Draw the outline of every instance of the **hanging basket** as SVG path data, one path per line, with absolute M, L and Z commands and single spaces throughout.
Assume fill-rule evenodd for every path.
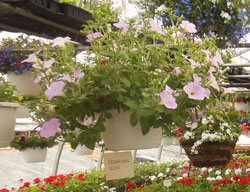
M 105 132 L 102 132 L 101 135 L 107 149 L 115 151 L 120 150 L 133 150 L 140 149 L 155 148 L 160 146 L 162 138 L 162 130 L 161 128 L 157 128 L 155 129 L 151 128 L 149 132 L 145 135 L 143 135 L 141 131 L 141 127 L 139 123 L 135 126 L 131 126 L 130 121 L 130 115 L 131 115 L 133 111 L 132 110 L 122 111 L 119 112 L 115 110 L 110 110 L 112 111 L 108 111 L 112 114 L 112 118 L 106 120 L 105 125 L 106 129 Z
M 84 145 L 78 145 L 75 151 L 77 155 L 91 155 L 93 152 L 94 151 L 88 148 Z
M 11 82 L 11 83 L 17 87 L 18 93 L 15 94 L 18 96 L 37 96 L 42 90 L 40 85 L 36 83 L 34 83 L 34 79 L 35 79 L 31 72 L 26 72 L 26 73 L 19 75 L 17 75 L 13 73 L 8 73 L 7 76 L 7 81 Z
M 247 103 L 241 102 L 234 102 L 234 106 L 237 111 L 243 111 L 248 112 L 250 108 L 249 105 L 248 101 Z
M 47 148 L 35 147 L 37 148 L 27 148 L 21 151 L 23 158 L 26 163 L 30 163 L 43 162 L 45 161 L 47 154 Z
M 199 146 L 197 147 L 198 153 L 199 154 L 191 154 L 191 149 L 195 142 L 194 140 L 189 140 L 185 141 L 180 141 L 181 146 L 183 147 L 187 155 L 191 162 L 192 163 L 197 167 L 211 167 L 215 166 L 226 165 L 232 159 L 232 155 L 234 151 L 237 140 L 231 141 L 233 140 L 228 140 L 221 142 L 212 142 L 208 141 L 203 143 Z

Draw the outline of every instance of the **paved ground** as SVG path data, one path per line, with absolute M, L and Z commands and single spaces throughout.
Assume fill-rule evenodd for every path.
M 5 149 L 0 149 L 0 189 L 4 187 L 8 188 L 20 186 L 19 179 L 26 181 L 32 182 L 34 178 L 38 177 L 41 179 L 51 175 L 57 150 L 57 147 L 48 150 L 46 161 L 41 163 L 25 163 L 20 152 L 15 150 Z M 58 174 L 62 174 L 69 173 L 73 171 L 79 171 L 88 170 L 97 166 L 97 161 L 99 154 L 100 148 L 98 148 L 94 151 L 94 155 L 90 156 L 81 156 L 70 150 L 68 146 L 65 146 L 61 156 L 60 162 L 58 170 Z M 163 148 L 161 159 L 164 160 L 170 159 L 178 157 L 179 150 L 179 146 L 170 145 Z M 150 159 L 157 159 L 158 149 L 156 149 L 138 150 L 137 157 L 147 157 Z M 187 158 L 183 152 L 181 158 Z

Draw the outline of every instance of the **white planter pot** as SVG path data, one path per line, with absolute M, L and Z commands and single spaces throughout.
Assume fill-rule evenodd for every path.
M 23 106 L 20 106 L 20 108 L 17 108 L 16 114 L 16 118 L 28 118 L 30 114 L 29 109 Z
M 94 151 L 88 148 L 84 145 L 78 145 L 75 151 L 76 154 L 79 155 L 91 155 L 93 152 Z
M 23 158 L 27 164 L 28 163 L 43 162 L 44 162 L 46 158 L 47 154 L 47 148 L 43 148 L 43 149 L 39 147 L 35 148 L 36 149 L 32 148 L 27 148 L 21 151 Z
M 34 78 L 31 72 L 26 72 L 26 73 L 18 75 L 17 75 L 13 73 L 8 73 L 7 76 L 7 81 L 11 82 L 11 83 L 17 87 L 18 93 L 15 94 L 18 96 L 37 96 L 42 90 L 39 84 L 34 83 Z
M 238 111 L 243 111 L 248 112 L 249 110 L 249 103 L 247 102 L 248 103 L 240 102 L 234 102 L 235 109 Z
M 110 113 L 112 114 L 113 118 L 109 119 L 106 120 L 105 125 L 106 129 L 105 132 L 102 132 L 101 135 L 107 149 L 115 151 L 118 150 L 130 150 L 141 149 L 154 148 L 159 147 L 162 139 L 162 129 L 160 128 L 154 129 L 150 129 L 149 133 L 148 133 L 144 136 L 143 136 L 139 122 L 136 126 L 132 127 L 130 124 L 130 116 L 133 112 L 131 110 L 119 112 L 115 110 L 111 110 Z
M 0 102 L 0 148 L 3 148 L 9 146 L 10 141 L 14 134 L 14 130 L 16 122 L 16 111 L 17 109 L 20 105 L 16 103 L 4 102 Z
M 161 145 L 179 145 L 180 144 L 178 138 L 173 137 L 169 137 L 165 136 L 162 138 Z

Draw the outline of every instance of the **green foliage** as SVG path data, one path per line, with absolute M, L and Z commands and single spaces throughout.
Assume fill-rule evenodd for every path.
M 10 146 L 21 151 L 27 148 L 34 148 L 38 147 L 45 148 L 49 147 L 49 148 L 54 146 L 57 142 L 55 140 L 56 137 L 55 136 L 53 137 L 45 138 L 40 136 L 39 133 L 40 132 L 34 132 L 29 135 L 20 134 L 16 135 L 11 139 Z
M 14 96 L 14 91 L 17 91 L 16 87 L 10 83 L 5 81 L 5 80 L 1 75 L 0 77 L 0 102 L 19 102 L 18 97 Z

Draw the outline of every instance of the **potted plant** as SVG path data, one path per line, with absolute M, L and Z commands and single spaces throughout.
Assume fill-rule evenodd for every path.
M 236 99 L 235 100 L 233 103 L 236 109 L 236 110 L 241 111 L 248 112 L 250 108 L 249 107 L 250 96 L 249 92 L 243 92 L 245 91 L 241 92 L 236 95 Z
M 214 107 L 201 111 L 198 109 L 193 109 L 183 126 L 178 128 L 179 132 L 178 137 L 182 146 L 193 164 L 198 167 L 209 167 L 216 166 L 225 165 L 232 159 L 232 155 L 237 141 L 241 133 L 247 130 L 245 125 L 240 126 L 240 124 L 236 121 L 240 118 L 240 114 L 232 108 L 228 108 L 226 105 L 222 108 L 218 108 Z
M 0 147 L 7 147 L 9 144 L 10 140 L 13 135 L 16 121 L 16 111 L 19 106 L 18 101 L 18 97 L 14 96 L 13 94 L 16 89 L 16 87 L 8 82 L 5 81 L 4 77 L 0 76 L 0 114 L 1 112 L 0 121 L 0 133 L 1 131 L 0 138 Z
M 39 40 L 33 40 L 22 35 L 15 39 L 9 38 L 2 38 L 0 48 L 1 49 L 0 56 L 0 72 L 7 75 L 7 81 L 11 82 L 17 86 L 17 90 L 14 95 L 23 96 L 33 96 L 38 94 L 41 90 L 40 86 L 34 82 L 35 78 L 31 72 L 32 68 L 32 64 L 29 62 L 23 62 L 24 59 L 31 53 L 24 49 L 29 49 L 42 46 L 42 42 Z M 14 49 L 19 49 L 18 51 Z
M 177 17 L 182 16 L 184 20 L 187 20 L 195 24 L 197 28 L 197 34 L 201 37 L 205 34 L 210 37 L 215 34 L 218 38 L 216 43 L 221 47 L 237 45 L 242 38 L 248 33 L 250 29 L 249 26 L 250 22 L 249 18 L 250 8 L 249 1 L 247 0 L 234 1 L 222 0 L 188 0 L 184 2 L 181 0 L 170 0 L 166 1 L 162 0 L 144 0 L 137 3 L 137 4 L 147 10 L 150 14 L 155 16 L 161 20 L 164 25 L 171 25 L 168 14 L 166 11 L 169 7 L 174 9 L 174 13 Z
M 45 161 L 47 154 L 47 148 L 53 147 L 56 143 L 55 141 L 55 137 L 53 137 L 45 138 L 40 136 L 39 132 L 35 131 L 30 132 L 32 133 L 22 133 L 17 132 L 15 136 L 11 138 L 10 146 L 22 152 L 23 159 L 28 163 L 41 162 Z
M 220 81 L 226 81 L 224 74 L 228 69 L 222 69 L 224 61 L 229 58 L 216 47 L 216 37 L 200 39 L 195 36 L 196 29 L 194 24 L 180 18 L 170 27 L 162 28 L 146 15 L 142 15 L 140 24 L 131 19 L 128 23 L 120 22 L 114 22 L 114 17 L 108 16 L 99 11 L 92 11 L 96 21 L 89 21 L 88 25 L 84 26 L 84 31 L 91 45 L 87 50 L 87 55 L 84 62 L 80 64 L 73 59 L 74 52 L 68 38 L 57 37 L 52 43 L 56 50 L 53 54 L 43 49 L 42 54 L 32 54 L 37 58 L 36 73 L 40 75 L 40 82 L 44 88 L 43 102 L 38 101 L 34 106 L 36 110 L 35 118 L 40 119 L 40 124 L 52 121 L 58 121 L 57 128 L 66 139 L 71 138 L 71 143 L 76 147 L 78 143 L 70 134 L 77 128 L 81 130 L 79 140 L 88 147 L 93 149 L 96 142 L 101 139 L 100 134 L 110 150 L 144 148 L 140 145 L 132 145 L 133 142 L 140 141 L 147 144 L 146 148 L 156 147 L 160 145 L 163 129 L 169 130 L 171 124 L 182 125 L 184 119 L 188 117 L 191 108 L 206 109 L 208 104 L 214 106 L 219 95 L 227 95 L 231 90 L 220 86 Z M 91 129 L 81 123 L 86 117 L 91 117 L 97 121 Z M 117 147 L 119 143 L 130 144 L 126 147 Z M 107 133 L 117 133 L 115 137 L 106 136 Z M 117 144 L 109 145 L 107 142 L 116 140 Z M 132 130 L 132 134 L 127 139 L 128 130 Z M 47 113 L 41 113 L 40 108 L 45 108 Z M 149 137 L 152 131 L 155 138 Z M 174 18 L 170 9 L 169 15 Z M 117 139 L 119 133 L 122 137 Z M 127 140 L 131 138 L 135 139 L 133 141 Z M 179 37 L 179 33 L 184 34 Z M 125 129 L 120 130 L 121 126 Z

